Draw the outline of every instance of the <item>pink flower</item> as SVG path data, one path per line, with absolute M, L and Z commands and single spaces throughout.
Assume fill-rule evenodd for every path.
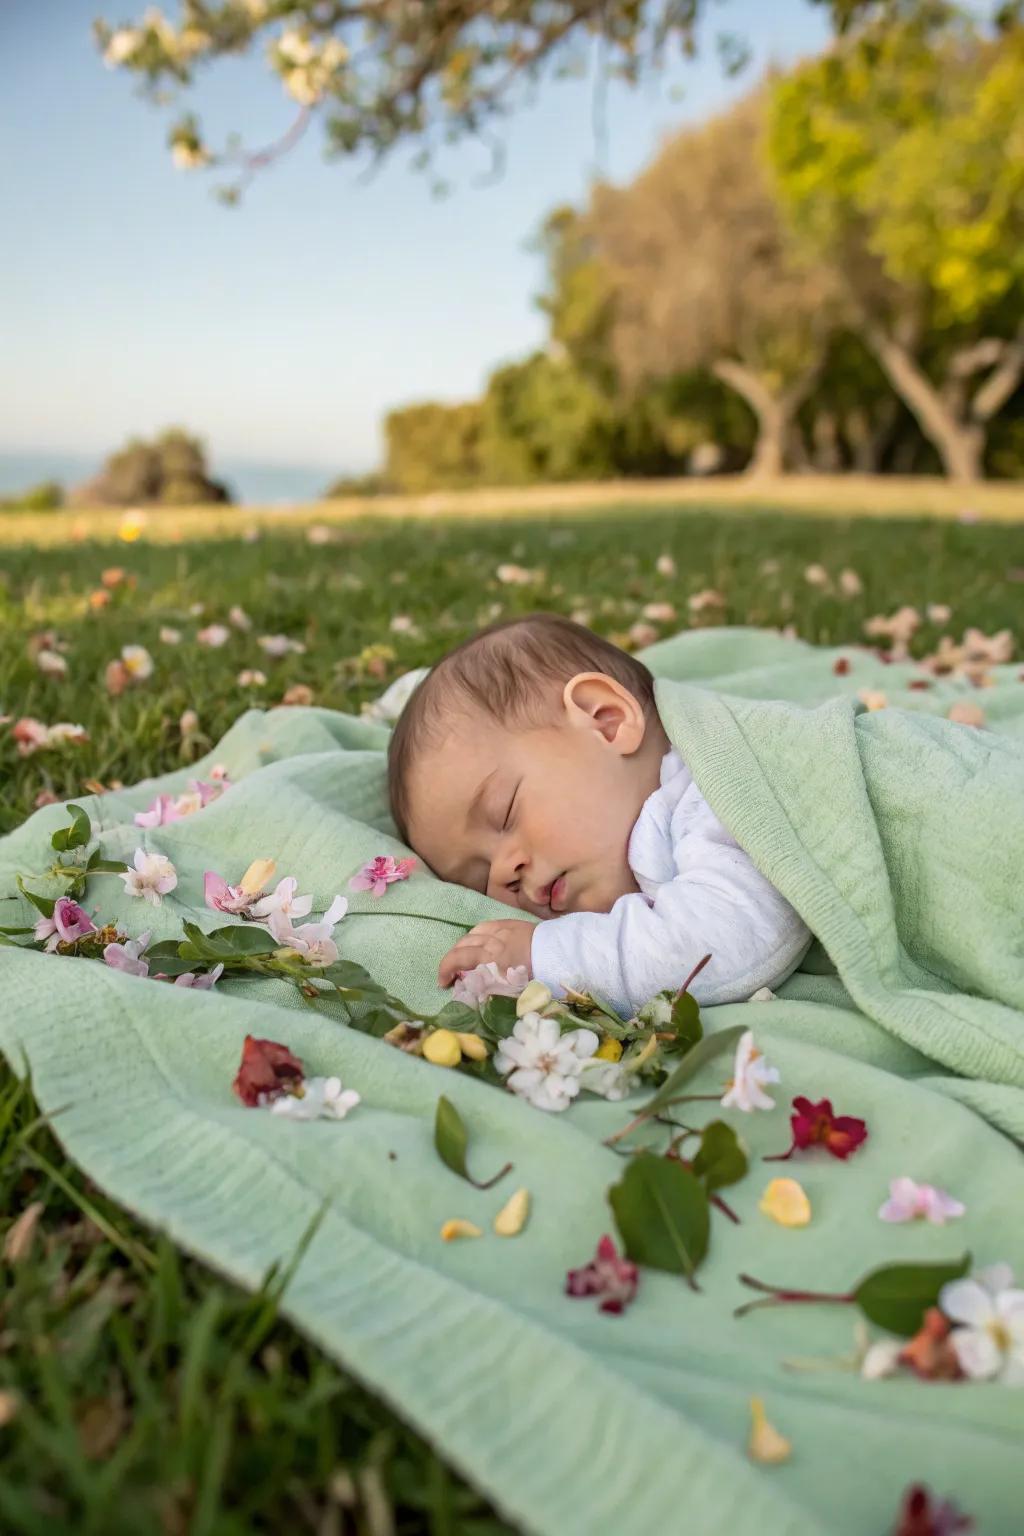
M 334 963 L 339 957 L 339 951 L 332 937 L 334 928 L 347 912 L 347 899 L 337 895 L 320 922 L 293 928 L 289 918 L 279 909 L 271 913 L 268 922 L 269 930 L 280 945 L 296 950 L 307 964 L 326 967 Z
M 479 1009 L 488 998 L 493 996 L 518 997 L 530 979 L 528 966 L 509 967 L 503 975 L 494 961 L 480 964 L 458 977 L 454 984 L 452 996 L 454 1001 Z
M 220 875 L 208 870 L 204 875 L 204 897 L 206 905 L 212 909 L 236 915 L 248 911 L 254 897 L 241 886 L 229 885 Z
M 72 942 L 95 930 L 95 926 L 89 916 L 74 900 L 66 896 L 57 899 L 52 917 L 40 917 L 33 928 L 36 941 L 46 940 L 45 952 L 53 952 L 61 942 Z
M 218 963 L 209 973 L 198 975 L 192 972 L 183 973 L 176 977 L 173 983 L 176 987 L 191 988 L 197 990 L 211 990 L 222 975 L 224 968 L 223 964 Z
M 636 1295 L 639 1277 L 637 1264 L 619 1254 L 614 1241 L 607 1233 L 599 1240 L 595 1256 L 588 1264 L 578 1269 L 567 1271 L 565 1293 L 574 1297 L 601 1296 L 600 1311 L 619 1315 Z
M 349 880 L 349 889 L 355 891 L 368 891 L 376 898 L 382 897 L 388 886 L 393 883 L 406 880 L 417 863 L 415 859 L 409 858 L 396 861 L 392 856 L 378 856 L 366 863 L 358 873 Z
M 298 881 L 293 877 L 286 877 L 279 882 L 272 893 L 255 902 L 252 907 L 252 915 L 258 919 L 267 919 L 276 911 L 290 920 L 308 915 L 311 910 L 313 902 L 312 896 L 296 896 Z
M 128 939 L 124 944 L 116 943 L 109 944 L 104 948 L 103 955 L 104 961 L 113 968 L 131 975 L 146 977 L 149 973 L 149 963 L 143 956 L 151 937 L 151 931 L 146 931 L 135 940 Z
M 133 819 L 136 826 L 147 828 L 153 828 L 167 824 L 181 818 L 176 808 L 177 797 L 163 794 L 157 796 L 146 810 L 136 813 Z
M 961 1216 L 965 1213 L 965 1206 L 946 1192 L 928 1184 L 918 1184 L 910 1177 L 900 1177 L 890 1181 L 890 1197 L 881 1207 L 878 1214 L 883 1221 L 900 1223 L 923 1218 L 935 1225 L 944 1225 L 947 1220 Z
M 48 745 L 49 731 L 43 723 L 31 717 L 23 717 L 15 722 L 11 734 L 20 756 L 27 757 Z

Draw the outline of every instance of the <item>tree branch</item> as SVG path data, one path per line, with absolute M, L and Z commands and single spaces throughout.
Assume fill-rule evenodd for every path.
M 979 389 L 971 404 L 970 411 L 971 419 L 980 424 L 987 423 L 1000 411 L 1014 393 L 1024 373 L 1024 322 L 1022 324 L 1015 339 L 1001 344 L 1002 348 L 1001 361 L 995 370 Z

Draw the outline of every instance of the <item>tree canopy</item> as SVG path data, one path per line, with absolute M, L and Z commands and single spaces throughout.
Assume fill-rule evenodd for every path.
M 298 109 L 294 125 L 279 143 L 262 150 L 207 145 L 197 118 L 187 113 L 173 125 L 169 140 L 175 164 L 186 170 L 219 165 L 235 178 L 223 191 L 233 199 L 250 174 L 288 148 L 315 117 L 322 123 L 328 150 L 344 155 L 365 151 L 378 158 L 404 142 L 416 146 L 418 164 L 426 166 L 438 148 L 467 137 L 480 139 L 492 154 L 500 151 L 493 127 L 521 99 L 522 88 L 546 76 L 571 75 L 586 67 L 587 51 L 599 44 L 601 70 L 632 83 L 674 50 L 695 51 L 698 25 L 712 9 L 711 0 L 180 0 L 176 20 L 151 7 L 136 21 L 119 25 L 98 21 L 95 32 L 106 65 L 136 74 L 160 100 L 170 87 L 186 91 L 200 71 L 222 59 L 262 47 L 263 60 Z M 840 31 L 868 12 L 902 13 L 921 0 L 808 0 L 808 5 L 826 8 Z M 719 31 L 718 48 L 727 68 L 741 68 L 747 52 L 741 35 Z

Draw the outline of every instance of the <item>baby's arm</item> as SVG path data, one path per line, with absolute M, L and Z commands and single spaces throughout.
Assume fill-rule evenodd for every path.
M 708 840 L 698 852 L 691 842 L 689 868 L 659 888 L 652 906 L 641 893 L 622 896 L 608 913 L 575 913 L 544 921 L 533 931 L 531 951 L 532 973 L 559 994 L 567 987 L 597 992 L 627 1017 L 659 991 L 681 986 L 700 959 L 710 952 L 712 959 L 693 984 L 693 994 L 702 1005 L 744 1000 L 760 987 L 776 985 L 788 976 L 805 953 L 811 935 L 796 913 L 738 846 Z

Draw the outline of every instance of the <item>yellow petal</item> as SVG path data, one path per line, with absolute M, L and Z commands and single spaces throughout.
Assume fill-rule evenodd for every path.
M 623 1054 L 623 1047 L 622 1042 L 608 1036 L 601 1043 L 595 1054 L 595 1059 L 611 1062 L 617 1062 Z
M 461 1049 L 456 1033 L 442 1028 L 434 1030 L 424 1041 L 422 1053 L 427 1060 L 436 1065 L 444 1067 L 453 1067 L 459 1064 L 461 1057 Z
M 752 1426 L 747 1448 L 749 1457 L 754 1461 L 764 1464 L 779 1464 L 788 1460 L 792 1453 L 792 1443 L 777 1431 L 768 1421 L 765 1414 L 763 1400 L 755 1397 L 750 1399 Z
M 240 881 L 240 889 L 248 896 L 255 897 L 268 886 L 276 871 L 276 861 L 269 859 L 260 859 L 254 861 L 249 867 Z
M 474 1238 L 482 1235 L 482 1229 L 466 1219 L 455 1218 L 445 1221 L 441 1228 L 440 1234 L 442 1239 L 447 1242 L 461 1238 Z
M 811 1221 L 811 1206 L 803 1187 L 794 1178 L 774 1178 L 768 1185 L 759 1203 L 759 1210 L 784 1227 L 806 1226 Z
M 552 1002 L 552 993 L 549 987 L 537 980 L 531 980 L 518 998 L 516 1004 L 516 1013 L 519 1018 L 530 1012 L 541 1012 Z
M 456 1034 L 456 1039 L 463 1055 L 471 1060 L 480 1061 L 487 1059 L 488 1053 L 486 1044 L 482 1038 L 476 1034 L 460 1032 Z
M 512 1195 L 495 1218 L 493 1225 L 495 1234 L 508 1237 L 518 1235 L 524 1227 L 529 1213 L 530 1197 L 528 1190 L 522 1187 Z

